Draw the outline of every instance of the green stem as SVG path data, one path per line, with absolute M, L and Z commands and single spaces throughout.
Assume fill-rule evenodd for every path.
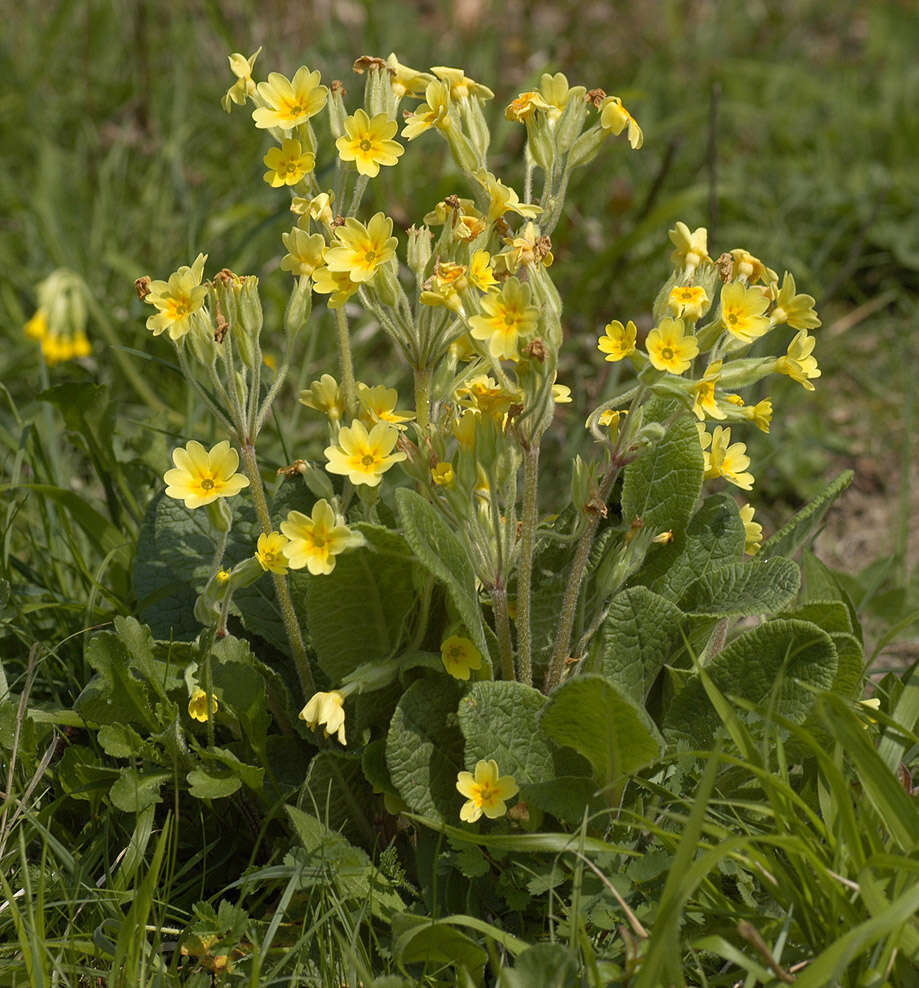
M 506 586 L 498 585 L 492 588 L 491 593 L 495 617 L 496 633 L 498 638 L 502 667 L 502 675 L 504 679 L 514 681 L 514 671 L 510 623 L 507 604 L 507 595 Z
M 544 692 L 548 693 L 559 683 L 565 660 L 568 654 L 579 594 L 589 556 L 600 518 L 599 512 L 594 511 L 585 530 L 580 537 L 571 570 L 562 606 L 560 622 L 551 659 L 544 682 Z M 605 503 L 619 470 L 619 465 L 614 457 L 613 464 L 600 486 L 599 499 Z
M 202 632 L 199 655 L 199 669 L 203 676 L 203 688 L 206 694 L 205 709 L 207 713 L 206 722 L 207 737 L 209 747 L 213 749 L 215 742 L 215 733 L 214 720 L 211 711 L 211 699 L 213 695 L 212 666 L 212 652 L 216 635 L 216 626 L 209 626 Z
M 293 605 L 285 574 L 272 573 L 276 595 L 303 693 L 308 698 L 315 692 L 315 685 L 298 620 Z M 270 515 L 253 444 L 248 437 L 241 442 L 244 468 L 249 479 L 257 517 L 263 532 L 269 535 L 273 530 Z
M 343 307 L 339 307 L 336 311 L 340 368 L 345 405 L 349 416 L 355 416 L 357 407 L 356 391 L 349 333 L 347 319 Z
M 524 450 L 523 495 L 519 562 L 518 567 L 517 624 L 518 634 L 518 674 L 520 681 L 527 685 L 532 686 L 531 605 L 532 566 L 538 515 L 538 467 L 540 448 L 538 439 Z
M 417 423 L 421 429 L 427 430 L 430 420 L 430 397 L 432 374 L 430 366 L 414 367 L 414 380 L 416 415 Z

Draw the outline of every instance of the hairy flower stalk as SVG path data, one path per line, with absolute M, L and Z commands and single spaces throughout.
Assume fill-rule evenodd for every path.
M 532 657 L 531 612 L 532 569 L 536 527 L 538 522 L 538 470 L 540 447 L 538 439 L 524 448 L 523 471 L 523 492 L 518 580 L 517 610 L 518 650 L 517 672 L 519 681 L 532 687 Z
M 338 337 L 339 362 L 342 381 L 342 387 L 346 412 L 350 417 L 355 414 L 357 403 L 356 390 L 349 331 L 347 318 L 343 306 L 336 309 Z

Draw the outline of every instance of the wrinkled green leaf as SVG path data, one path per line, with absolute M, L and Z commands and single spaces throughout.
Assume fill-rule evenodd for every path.
M 787 606 L 797 593 L 800 583 L 800 570 L 793 560 L 774 558 L 736 563 L 721 564 L 713 567 L 689 585 L 679 600 L 680 608 L 686 612 L 720 618 L 772 614 Z
M 118 779 L 111 787 L 109 794 L 113 805 L 124 812 L 138 813 L 150 806 L 163 802 L 159 789 L 171 777 L 169 772 L 157 771 L 142 772 L 134 768 L 124 768 Z

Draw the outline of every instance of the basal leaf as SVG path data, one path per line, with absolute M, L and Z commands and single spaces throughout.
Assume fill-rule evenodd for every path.
M 124 812 L 138 813 L 150 806 L 161 802 L 160 788 L 172 775 L 168 772 L 158 771 L 142 772 L 134 768 L 124 768 L 118 779 L 112 786 L 109 793 L 113 805 Z
M 459 703 L 458 712 L 459 724 L 465 738 L 465 765 L 470 771 L 480 759 L 496 761 L 502 775 L 513 775 L 518 785 L 549 780 L 554 777 L 553 746 L 539 728 L 539 715 L 547 698 L 537 690 L 520 683 L 509 681 L 483 681 L 474 684 Z
M 772 614 L 787 606 L 795 596 L 800 584 L 800 570 L 793 561 L 781 558 L 774 558 L 716 565 L 688 586 L 679 600 L 680 607 L 684 612 L 722 618 Z

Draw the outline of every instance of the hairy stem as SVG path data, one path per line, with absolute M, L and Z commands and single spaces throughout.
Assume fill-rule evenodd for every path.
M 310 697 L 315 691 L 315 686 L 299 623 L 295 613 L 285 574 L 272 573 L 276 595 L 302 690 L 306 697 Z M 244 468 L 248 477 L 258 520 L 263 532 L 269 535 L 273 530 L 272 523 L 252 441 L 250 437 L 245 437 L 242 442 Z
M 417 423 L 421 429 L 427 430 L 430 420 L 430 410 L 432 370 L 429 366 L 414 368 L 414 380 L 416 415 Z
M 538 440 L 527 447 L 524 452 L 523 495 L 519 560 L 518 565 L 517 623 L 518 635 L 518 679 L 527 685 L 532 685 L 531 601 L 532 568 L 536 526 L 538 521 L 538 467 L 540 448 Z
M 342 379 L 342 387 L 345 404 L 349 416 L 355 415 L 357 403 L 355 382 L 348 325 L 346 316 L 343 307 L 339 307 L 336 311 L 338 334 L 339 360 Z
M 491 593 L 495 617 L 496 633 L 498 638 L 502 667 L 502 677 L 507 680 L 514 680 L 514 670 L 510 624 L 507 603 L 507 593 L 505 585 L 498 585 L 492 588 Z

